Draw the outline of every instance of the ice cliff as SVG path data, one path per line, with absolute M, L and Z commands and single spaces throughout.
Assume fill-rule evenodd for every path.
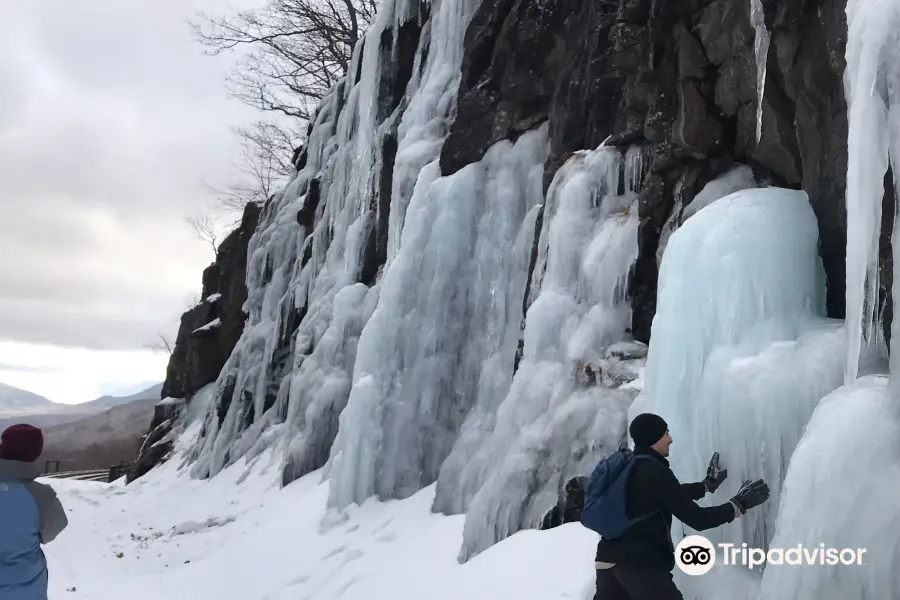
M 217 378 L 199 442 L 188 461 L 193 476 L 213 477 L 224 467 L 274 444 L 283 450 L 283 484 L 320 469 L 331 482 L 329 505 L 334 511 L 369 498 L 399 498 L 436 483 L 435 511 L 466 516 L 462 561 L 521 529 L 546 525 L 597 459 L 625 442 L 628 414 L 649 406 L 669 418 L 676 441 L 674 467 L 681 478 L 700 478 L 712 451 L 721 450 L 730 464 L 731 483 L 765 475 L 779 500 L 716 534 L 758 544 L 815 533 L 816 522 L 789 517 L 809 491 L 809 455 L 844 409 L 817 414 L 853 395 L 840 387 L 879 369 L 890 326 L 890 254 L 881 207 L 887 143 L 872 151 L 865 133 L 889 128 L 881 102 L 895 91 L 878 60 L 882 46 L 866 46 L 866 10 L 843 0 L 592 1 L 588 0 L 385 0 L 373 27 L 355 50 L 350 74 L 321 102 L 294 180 L 263 207 L 247 247 L 245 325 Z M 842 83 L 846 73 L 863 77 L 850 87 L 850 111 Z M 853 92 L 877 82 L 876 100 Z M 882 393 L 877 386 L 859 384 L 870 398 Z

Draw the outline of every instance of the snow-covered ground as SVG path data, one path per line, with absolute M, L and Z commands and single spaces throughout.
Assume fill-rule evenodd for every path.
M 593 596 L 593 558 L 596 536 L 576 523 L 546 531 L 524 531 L 510 537 L 463 565 L 456 562 L 463 535 L 464 516 L 449 517 L 430 513 L 434 485 L 403 501 L 371 502 L 350 508 L 345 519 L 325 512 L 328 488 L 317 471 L 279 490 L 280 464 L 272 449 L 249 464 L 242 460 L 207 482 L 179 475 L 177 458 L 130 486 L 62 480 L 46 480 L 56 489 L 69 514 L 70 527 L 45 549 L 50 566 L 50 600 L 145 600 L 167 598 L 199 600 L 345 600 L 382 598 L 396 600 L 487 598 L 516 600 L 585 599 Z

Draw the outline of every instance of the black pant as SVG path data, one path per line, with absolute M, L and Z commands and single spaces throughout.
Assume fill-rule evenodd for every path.
M 597 569 L 596 593 L 593 600 L 683 600 L 683 596 L 674 583 L 671 572 L 638 567 L 617 565 L 607 569 Z

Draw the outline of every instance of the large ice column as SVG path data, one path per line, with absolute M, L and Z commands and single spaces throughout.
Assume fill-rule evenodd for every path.
M 891 157 L 893 162 L 900 156 L 897 106 L 900 99 L 898 81 L 900 74 L 900 3 L 896 0 L 847 0 L 848 36 L 846 54 L 845 86 L 848 105 L 848 164 L 846 194 L 847 208 L 847 302 L 848 342 L 846 372 L 846 382 L 851 383 L 858 375 L 861 352 L 875 342 L 880 328 L 878 310 L 878 256 L 885 174 Z M 892 373 L 900 372 L 895 366 L 899 367 L 900 354 L 892 353 Z M 898 172 L 898 165 L 894 164 L 894 173 Z
M 498 372 L 512 372 L 517 336 L 511 335 L 520 324 L 527 270 L 522 268 L 523 259 L 510 252 L 528 225 L 527 215 L 541 200 L 543 166 L 549 149 L 546 126 L 523 135 L 514 144 L 505 140 L 493 146 L 483 160 L 443 179 L 436 160 L 422 171 L 406 216 L 402 246 L 384 276 L 378 306 L 360 337 L 351 396 L 340 418 L 339 434 L 332 449 L 330 506 L 340 508 L 375 495 L 381 498 L 406 497 L 434 481 L 457 436 L 459 427 L 490 373 L 482 374 L 485 364 L 496 364 Z
M 692 453 L 694 468 L 682 473 L 684 480 L 699 480 L 712 453 L 720 452 L 722 464 L 729 469 L 729 479 L 717 492 L 704 500 L 703 504 L 717 504 L 730 500 L 743 480 L 765 478 L 771 490 L 770 500 L 738 520 L 702 534 L 715 543 L 747 543 L 753 547 L 766 548 L 774 532 L 782 485 L 792 455 L 811 415 L 822 398 L 842 385 L 845 350 L 845 330 L 841 320 L 810 319 L 807 330 L 796 339 L 775 342 L 758 353 L 748 355 L 738 347 L 722 346 L 712 353 L 706 364 L 701 388 L 693 407 L 684 409 L 692 413 L 694 428 L 687 436 L 675 440 L 671 451 L 683 459 Z
M 818 226 L 805 192 L 773 188 L 743 190 L 726 196 L 700 210 L 671 236 L 660 270 L 657 308 L 647 364 L 643 396 L 631 411 L 646 410 L 658 413 L 668 421 L 674 441 L 670 463 L 682 482 L 701 479 L 712 451 L 722 451 L 725 464 L 739 474 L 752 465 L 765 469 L 774 464 L 760 440 L 777 441 L 775 448 L 788 448 L 802 426 L 802 415 L 815 401 L 815 389 L 828 389 L 827 379 L 794 398 L 784 398 L 780 385 L 786 376 L 781 372 L 761 381 L 756 389 L 741 390 L 740 358 L 754 358 L 762 363 L 786 354 L 797 365 L 805 358 L 803 334 L 823 329 L 825 286 L 824 272 L 818 252 Z M 755 436 L 760 445 L 749 456 L 739 446 Z M 797 377 L 809 384 L 818 366 Z M 743 396 L 722 397 L 716 385 Z M 800 348 L 785 345 L 771 348 L 772 343 L 800 341 Z M 725 494 L 740 482 L 734 477 L 720 493 Z M 830 336 L 825 354 L 834 353 L 834 338 Z M 809 356 L 819 353 L 815 343 Z M 748 373 L 759 373 L 764 369 L 749 369 Z
M 900 510 L 897 500 L 900 489 L 900 418 L 896 401 L 889 392 L 887 379 L 881 376 L 867 376 L 839 389 L 821 401 L 792 457 L 785 481 L 781 507 L 771 547 L 786 550 L 800 546 L 808 553 L 818 550 L 815 565 L 768 565 L 764 572 L 760 597 L 766 600 L 843 600 L 847 598 L 883 599 L 900 597 Z M 823 547 L 839 549 L 865 549 L 861 564 L 833 564 L 820 562 Z
M 479 397 L 450 456 L 442 467 L 434 509 L 446 513 L 467 512 L 460 560 L 465 560 L 520 529 L 540 526 L 543 516 L 556 505 L 559 493 L 570 477 L 587 474 L 599 458 L 615 450 L 623 439 L 628 406 L 637 393 L 624 385 L 636 378 L 643 354 L 640 345 L 620 343 L 629 338 L 630 310 L 626 283 L 637 254 L 637 196 L 631 188 L 640 181 L 641 154 L 632 152 L 627 162 L 613 147 L 577 154 L 560 169 L 548 191 L 532 284 L 540 292 L 527 311 L 521 361 L 506 394 L 496 396 L 497 389 L 488 389 Z M 626 178 L 626 194 L 618 195 L 620 176 Z
M 357 284 L 343 288 L 335 294 L 331 308 L 333 317 L 311 353 L 301 358 L 292 372 L 287 420 L 289 425 L 287 455 L 284 471 L 284 482 L 289 482 L 326 464 L 338 427 L 338 418 L 349 396 L 358 340 L 363 327 L 373 312 L 377 298 L 377 291 L 357 282 Z M 297 344 L 309 347 L 312 340 L 300 339 Z M 311 332 L 300 330 L 299 336 L 309 336 Z

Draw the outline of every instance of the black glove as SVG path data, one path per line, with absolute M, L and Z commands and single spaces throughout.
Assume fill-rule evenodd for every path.
M 719 453 L 715 452 L 712 457 L 708 467 L 706 478 L 702 482 L 710 494 L 716 491 L 716 490 L 727 477 L 727 469 L 720 468 L 719 463 Z
M 749 480 L 745 481 L 739 491 L 731 500 L 737 505 L 741 512 L 741 514 L 745 514 L 748 510 L 761 504 L 769 498 L 769 489 L 767 484 L 761 479 L 752 482 Z

